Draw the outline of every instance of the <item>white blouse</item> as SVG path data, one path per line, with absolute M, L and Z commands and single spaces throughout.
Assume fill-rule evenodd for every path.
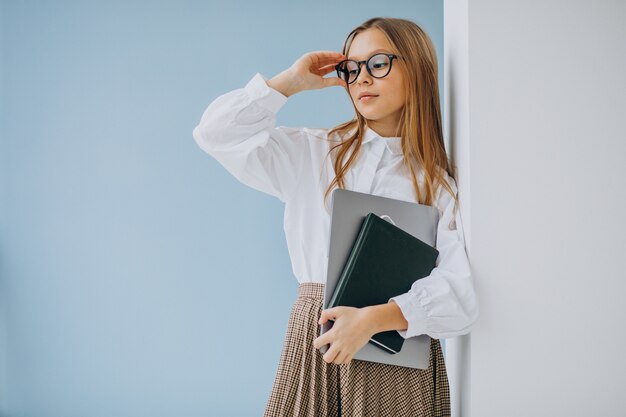
M 276 114 L 289 98 L 267 85 L 265 76 L 257 72 L 244 87 L 226 93 L 213 100 L 204 112 L 198 125 L 192 132 L 198 146 L 218 161 L 224 168 L 245 185 L 278 198 L 285 203 L 284 229 L 293 272 L 298 282 L 326 282 L 330 232 L 330 209 L 333 199 L 328 195 L 328 209 L 324 206 L 323 195 L 335 175 L 330 157 L 326 157 L 330 144 L 341 140 L 336 132 L 332 137 L 327 136 L 330 129 L 276 126 Z M 436 243 L 439 254 L 435 267 L 429 276 L 416 281 L 408 292 L 392 298 L 397 303 L 408 323 L 408 329 L 397 332 L 405 338 L 426 334 L 433 338 L 448 338 L 468 333 L 478 316 L 478 307 L 464 241 L 460 212 L 453 216 L 454 198 L 440 186 L 437 202 L 440 214 Z M 345 187 L 350 190 L 415 202 L 412 180 L 403 165 L 400 137 L 381 137 L 368 127 L 363 138 L 360 155 L 345 176 Z M 446 175 L 447 179 L 456 193 L 456 182 Z

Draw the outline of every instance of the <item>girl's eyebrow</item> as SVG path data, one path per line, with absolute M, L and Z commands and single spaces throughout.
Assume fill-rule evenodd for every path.
M 374 53 L 381 52 L 387 52 L 389 53 L 386 49 L 382 48 L 381 49 L 377 49 L 373 51 L 372 50 L 368 56 L 372 56 Z M 354 57 L 348 57 L 348 59 L 357 61 L 360 59 Z

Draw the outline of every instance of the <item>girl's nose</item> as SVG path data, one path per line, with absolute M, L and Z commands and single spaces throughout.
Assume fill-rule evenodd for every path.
M 371 77 L 366 68 L 366 64 L 364 62 L 360 67 L 360 71 L 356 80 L 354 81 L 358 84 L 360 84 L 364 81 L 368 81 L 370 84 L 371 82 Z

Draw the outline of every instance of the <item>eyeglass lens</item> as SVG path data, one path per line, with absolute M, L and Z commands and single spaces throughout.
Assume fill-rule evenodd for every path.
M 371 56 L 366 64 L 368 67 L 371 75 L 376 78 L 381 78 L 386 76 L 389 72 L 391 67 L 390 62 L 390 58 L 384 54 L 379 54 Z M 355 81 L 359 74 L 359 64 L 355 61 L 349 60 L 341 63 L 339 73 L 341 78 L 348 83 L 351 83 Z

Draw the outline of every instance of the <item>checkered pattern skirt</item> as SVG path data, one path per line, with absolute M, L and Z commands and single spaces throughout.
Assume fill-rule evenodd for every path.
M 264 413 L 264 417 L 387 417 L 439 417 L 450 416 L 450 401 L 449 388 L 444 359 L 439 340 L 431 339 L 429 369 L 416 369 L 353 359 L 347 364 L 325 363 L 320 351 L 313 347 L 313 340 L 319 336 L 318 321 L 323 307 L 324 283 L 300 283 L 298 297 L 292 308 L 276 376 Z

